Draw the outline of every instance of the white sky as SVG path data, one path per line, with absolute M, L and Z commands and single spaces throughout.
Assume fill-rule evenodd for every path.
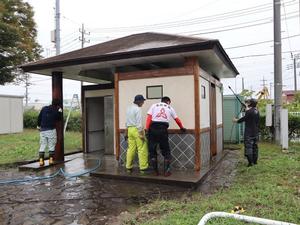
M 80 34 L 79 29 L 83 22 L 90 35 L 85 37 L 91 41 L 84 46 L 92 45 L 119 37 L 149 31 L 187 35 L 203 33 L 195 36 L 219 39 L 221 43 L 241 74 L 235 79 L 222 80 L 225 94 L 230 94 L 228 85 L 232 86 L 237 92 L 241 92 L 241 77 L 244 77 L 246 89 L 260 90 L 263 77 L 267 80 L 268 88 L 273 80 L 273 55 L 264 55 L 273 53 L 273 43 L 269 42 L 238 48 L 229 48 L 231 47 L 273 40 L 272 7 L 273 0 L 253 0 L 249 1 L 235 0 L 191 0 L 187 1 L 177 0 L 154 0 L 150 1 L 132 0 L 125 1 L 119 0 L 61 0 L 61 53 L 67 52 L 80 48 L 81 44 L 78 38 Z M 50 40 L 50 33 L 54 28 L 54 14 L 55 0 L 25 0 L 33 6 L 38 30 L 38 41 L 44 49 L 43 56 L 47 57 L 55 55 L 54 45 Z M 284 0 L 284 5 L 281 9 L 282 18 L 288 20 L 282 20 L 282 38 L 300 34 L 299 13 L 299 0 Z M 283 62 L 283 75 L 284 89 L 293 89 L 293 70 L 287 70 L 286 65 L 293 63 L 289 52 L 300 53 L 300 35 L 282 40 Z M 48 102 L 51 98 L 51 78 L 46 76 L 33 75 L 29 92 L 30 102 L 37 100 L 41 102 Z M 80 94 L 80 82 L 64 80 L 64 99 L 70 99 L 75 94 Z M 0 94 L 24 95 L 26 89 L 22 86 L 5 85 L 0 87 Z M 161 24 L 174 21 L 178 21 L 174 26 L 168 26 L 164 24 L 161 28 L 154 26 L 145 28 L 145 25 Z M 229 30 L 220 32 L 207 32 L 224 30 L 243 26 L 247 28 Z M 211 15 L 222 14 L 224 15 L 212 18 Z M 241 10 L 232 15 L 231 11 Z M 119 27 L 132 27 L 125 30 Z M 262 54 L 265 56 L 248 57 Z M 250 26 L 254 24 L 262 24 L 255 26 Z

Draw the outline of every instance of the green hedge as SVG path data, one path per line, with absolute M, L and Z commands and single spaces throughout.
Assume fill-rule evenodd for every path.
M 289 115 L 289 138 L 292 139 L 299 138 L 300 136 L 300 117 L 298 116 Z M 272 137 L 272 132 L 274 132 L 274 127 L 267 127 L 265 126 L 265 122 L 266 116 L 261 114 L 260 119 L 259 127 L 261 138 L 265 140 L 270 140 Z
M 35 129 L 37 126 L 37 120 L 39 113 L 40 112 L 32 109 L 28 110 L 27 109 L 24 113 L 24 118 L 23 120 L 24 128 L 30 128 Z M 74 131 L 81 132 L 81 112 L 79 111 L 72 111 L 68 122 L 67 131 Z M 64 110 L 64 121 L 65 123 L 68 114 L 68 110 Z

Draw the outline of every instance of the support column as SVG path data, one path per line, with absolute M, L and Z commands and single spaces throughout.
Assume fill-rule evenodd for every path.
M 61 105 L 60 106 L 62 110 L 63 108 L 63 79 L 62 72 L 52 72 L 52 101 L 53 99 L 57 99 L 60 101 Z M 64 133 L 63 135 L 64 124 L 63 120 L 61 120 L 56 123 L 57 139 L 57 143 L 55 149 L 54 161 L 64 161 Z
M 185 67 L 192 67 L 194 78 L 194 97 L 195 117 L 195 169 L 196 171 L 200 171 L 201 163 L 200 144 L 201 146 L 200 133 L 200 99 L 199 82 L 200 70 L 199 66 L 198 59 L 197 57 L 188 57 L 190 58 L 186 58 L 185 65 Z
M 114 98 L 115 120 L 115 132 L 116 156 L 116 160 L 119 160 L 120 154 L 120 140 L 119 117 L 119 75 L 120 74 L 116 73 L 114 75 Z

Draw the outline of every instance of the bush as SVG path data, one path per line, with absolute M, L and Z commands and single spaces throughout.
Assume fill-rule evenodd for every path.
M 289 138 L 292 139 L 299 138 L 300 136 L 300 117 L 298 116 L 289 115 L 289 119 L 288 117 L 289 123 Z M 272 137 L 272 135 L 271 135 L 274 131 L 274 127 L 267 127 L 265 126 L 265 122 L 266 116 L 264 115 L 260 115 L 259 127 L 261 138 L 264 140 L 270 140 Z
M 24 112 L 24 121 L 23 119 L 24 128 L 28 128 L 35 129 L 37 126 L 37 120 L 39 113 L 40 112 L 33 109 L 31 109 Z M 72 111 L 68 122 L 67 131 L 72 131 L 81 132 L 81 112 L 79 111 Z M 64 110 L 64 122 L 66 121 L 68 113 L 68 110 Z
M 33 109 L 29 109 L 31 110 L 26 110 L 23 115 L 24 116 L 23 120 L 24 128 L 30 128 L 35 129 L 37 126 L 37 120 L 39 113 L 39 112 Z

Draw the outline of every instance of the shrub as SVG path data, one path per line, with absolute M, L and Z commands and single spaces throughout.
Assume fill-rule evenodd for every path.
M 299 138 L 300 136 L 300 117 L 298 116 L 290 115 L 289 113 L 289 119 L 288 117 L 289 125 L 289 138 L 292 139 Z M 261 138 L 265 140 L 269 140 L 272 138 L 272 134 L 274 131 L 274 127 L 267 127 L 265 126 L 265 122 L 266 116 L 264 115 L 260 115 L 259 127 Z
M 24 128 L 31 128 L 33 129 L 37 127 L 37 120 L 39 113 L 39 112 L 33 109 L 29 109 L 31 110 L 26 110 L 23 115 L 24 116 L 23 120 Z

